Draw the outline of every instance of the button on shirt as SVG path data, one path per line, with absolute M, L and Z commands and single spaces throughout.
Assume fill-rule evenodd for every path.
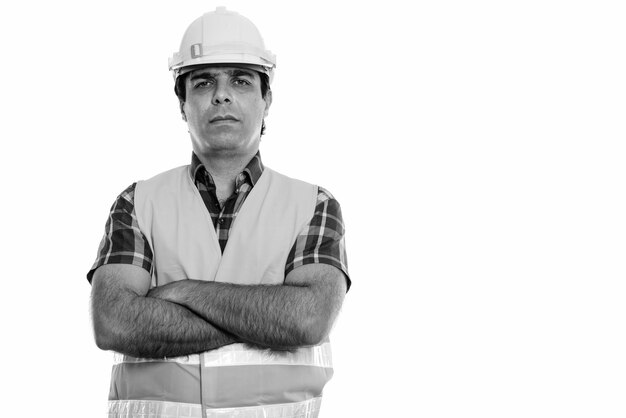
M 344 238 L 345 232 L 339 202 L 326 190 L 319 186 L 315 211 L 309 223 L 301 230 L 290 251 L 285 267 L 285 276 L 295 268 L 307 264 L 320 263 L 333 265 L 344 272 L 349 289 L 350 281 L 348 274 Z M 139 266 L 152 273 L 152 250 L 143 233 L 140 231 L 134 209 L 135 182 L 118 196 L 111 209 L 105 228 L 105 233 L 100 244 L 97 257 L 87 276 L 90 282 L 95 269 L 105 264 L 129 264 Z M 236 179 L 235 192 L 221 205 L 216 194 L 216 186 L 210 174 L 195 154 L 192 155 L 191 171 L 198 189 L 213 222 L 222 252 L 226 247 L 230 231 L 246 198 L 260 177 L 264 168 L 258 152 Z

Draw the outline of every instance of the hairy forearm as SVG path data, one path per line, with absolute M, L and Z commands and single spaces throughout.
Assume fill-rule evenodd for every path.
M 263 347 L 278 349 L 291 349 L 303 346 L 316 344 L 319 337 L 313 332 L 316 328 L 315 324 L 319 321 L 319 316 L 324 314 L 324 307 L 320 305 L 314 288 L 304 286 L 280 285 L 237 285 L 225 283 L 185 280 L 174 284 L 164 293 L 160 297 L 168 298 L 188 308 L 197 315 L 249 343 Z
M 213 349 L 236 342 L 234 337 L 214 326 L 184 307 L 164 300 L 138 295 L 125 291 L 103 291 L 92 299 L 97 345 L 103 349 L 116 351 L 136 357 L 157 358 L 181 356 Z

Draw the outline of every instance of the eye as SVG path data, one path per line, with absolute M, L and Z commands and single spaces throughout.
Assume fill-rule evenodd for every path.
M 208 80 L 200 80 L 196 82 L 195 82 L 193 86 L 195 88 L 203 88 L 208 86 L 212 83 Z
M 242 78 L 238 78 L 233 81 L 233 82 L 235 85 L 242 86 L 246 86 L 252 84 L 247 80 Z

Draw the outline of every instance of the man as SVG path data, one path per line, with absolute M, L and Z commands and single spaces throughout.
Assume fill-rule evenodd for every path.
M 240 15 L 220 8 L 195 20 L 186 31 L 179 51 L 170 61 L 183 119 L 187 122 L 193 148 L 192 163 L 131 185 L 117 198 L 111 210 L 97 259 L 87 276 L 92 285 L 92 312 L 96 342 L 99 348 L 116 352 L 109 398 L 109 417 L 317 417 L 324 384 L 333 376 L 328 335 L 350 284 L 347 271 L 340 206 L 327 190 L 281 175 L 263 165 L 258 148 L 272 100 L 270 85 L 276 57 L 266 50 L 256 26 Z

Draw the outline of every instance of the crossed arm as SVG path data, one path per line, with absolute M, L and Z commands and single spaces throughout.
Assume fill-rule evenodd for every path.
M 103 350 L 113 350 L 137 357 L 159 358 L 185 355 L 213 349 L 237 342 L 242 342 L 273 349 L 288 349 L 317 344 L 326 337 L 340 309 L 346 290 L 346 283 L 342 272 L 334 267 L 323 264 L 310 264 L 299 267 L 290 272 L 282 285 L 240 285 L 192 280 L 183 280 L 149 290 L 151 278 L 148 272 L 139 267 L 121 264 L 111 264 L 97 268 L 92 281 L 92 312 L 96 344 Z

